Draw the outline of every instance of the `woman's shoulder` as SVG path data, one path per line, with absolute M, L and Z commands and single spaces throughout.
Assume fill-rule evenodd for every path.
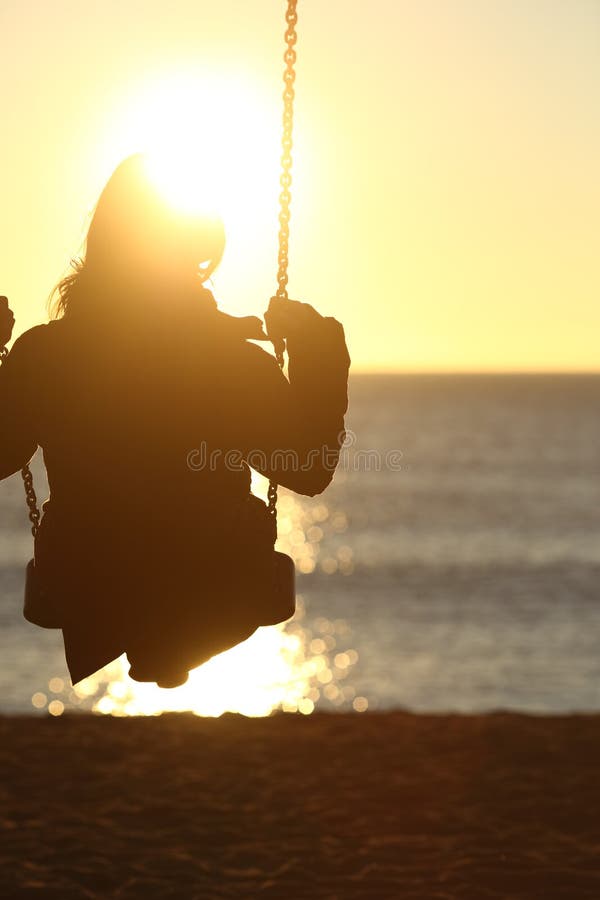
M 51 339 L 62 330 L 63 321 L 59 319 L 36 325 L 23 332 L 15 341 L 14 348 L 18 344 L 21 346 L 33 346 Z
M 10 355 L 12 359 L 19 359 L 23 360 L 43 354 L 51 347 L 55 345 L 57 339 L 61 337 L 63 331 L 60 319 L 43 324 L 36 325 L 22 333 L 14 342 Z

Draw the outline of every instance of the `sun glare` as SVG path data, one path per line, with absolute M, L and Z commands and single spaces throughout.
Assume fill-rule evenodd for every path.
M 39 691 L 32 696 L 32 706 L 58 716 L 68 709 L 87 709 L 100 714 L 117 716 L 146 715 L 188 711 L 200 716 L 218 717 L 227 711 L 253 717 L 266 716 L 277 710 L 307 715 L 312 713 L 318 704 L 364 711 L 369 707 L 366 698 L 359 696 L 348 678 L 358 658 L 356 651 L 348 646 L 351 631 L 344 620 L 331 621 L 321 616 L 306 624 L 303 599 L 298 597 L 298 611 L 292 623 L 259 629 L 247 641 L 215 657 L 190 673 L 188 683 L 171 690 L 161 689 L 155 684 L 140 684 L 128 678 L 128 663 L 125 655 L 69 690 L 62 679 L 52 678 L 48 684 L 48 693 Z
M 150 173 L 157 186 L 175 206 L 188 213 L 217 214 L 222 217 L 228 230 L 254 228 L 264 218 L 266 228 L 275 220 L 278 189 L 279 128 L 280 106 L 272 108 L 260 89 L 243 76 L 199 69 L 187 71 L 172 72 L 149 81 L 126 98 L 119 120 L 113 125 L 110 146 L 111 165 L 132 152 L 144 151 L 148 156 Z
M 185 214 L 206 214 L 210 216 L 222 216 L 224 212 L 221 208 L 223 195 L 215 181 L 210 179 L 207 173 L 208 167 L 205 161 L 202 165 L 198 165 L 198 158 L 195 154 L 183 152 L 174 148 L 164 148 L 147 153 L 146 169 L 149 179 L 172 206 Z

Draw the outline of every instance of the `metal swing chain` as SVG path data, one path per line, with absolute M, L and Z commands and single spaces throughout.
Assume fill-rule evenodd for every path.
M 37 504 L 37 499 L 33 484 L 33 478 L 29 465 L 20 470 L 24 485 L 29 518 L 32 526 L 31 531 L 35 539 L 39 529 L 41 518 L 41 514 Z
M 29 519 L 31 523 L 31 531 L 34 539 L 38 532 L 41 518 L 41 514 L 37 504 L 37 499 L 33 485 L 33 476 L 28 465 L 21 469 L 21 474 L 24 485 Z M 5 346 L 0 349 L 0 364 L 5 360 L 8 355 L 8 350 Z
M 282 189 L 279 198 L 279 244 L 277 280 L 278 286 L 275 297 L 288 299 L 287 285 L 288 281 L 289 226 L 291 214 L 290 210 L 291 200 L 292 169 L 293 123 L 295 91 L 294 92 L 296 54 L 295 45 L 297 41 L 296 27 L 297 23 L 297 0 L 288 0 L 286 16 L 287 28 L 285 34 L 286 50 L 283 57 L 286 65 L 283 77 L 284 85 L 283 99 L 284 103 L 281 166 L 280 184 Z M 278 353 L 278 362 L 283 368 L 283 354 Z
M 279 234 L 278 269 L 277 278 L 278 286 L 275 297 L 285 300 L 289 299 L 287 289 L 288 277 L 290 221 L 291 215 L 290 207 L 291 203 L 293 128 L 294 102 L 295 96 L 294 85 L 296 76 L 295 65 L 297 56 L 295 48 L 297 40 L 297 0 L 287 0 L 286 22 L 287 26 L 285 34 L 286 50 L 284 54 L 285 69 L 283 77 L 284 85 L 283 99 L 284 103 L 280 184 L 282 189 L 279 198 Z M 277 515 L 277 483 L 270 480 L 268 491 L 268 511 L 276 523 Z M 276 356 L 279 367 L 283 369 L 284 359 L 282 350 L 276 349 Z

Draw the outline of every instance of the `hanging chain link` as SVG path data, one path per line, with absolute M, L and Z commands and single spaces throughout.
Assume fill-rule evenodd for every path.
M 24 485 L 27 505 L 29 513 L 29 519 L 31 523 L 31 531 L 35 539 L 39 529 L 41 518 L 41 514 L 37 504 L 37 499 L 33 484 L 33 477 L 29 466 L 26 466 L 20 470 Z
M 291 216 L 290 207 L 291 203 L 293 126 L 295 90 L 294 85 L 296 76 L 295 72 L 297 35 L 296 31 L 297 19 L 297 0 L 288 0 L 286 16 L 287 28 L 285 34 L 286 50 L 284 54 L 285 69 L 283 77 L 284 85 L 283 99 L 284 104 L 280 185 L 282 189 L 279 198 L 279 244 L 277 280 L 278 286 L 275 297 L 288 299 L 287 285 L 288 281 L 289 241 L 290 230 L 289 225 Z
M 288 278 L 290 223 L 291 213 L 292 158 L 294 105 L 295 94 L 294 85 L 296 76 L 295 67 L 297 56 L 295 48 L 297 41 L 297 0 L 287 0 L 285 43 L 286 47 L 283 59 L 285 63 L 283 101 L 284 102 L 280 185 L 281 191 L 279 198 L 279 240 L 277 281 L 278 285 L 275 297 L 285 300 L 289 299 L 287 290 Z M 277 482 L 270 481 L 268 491 L 268 510 L 276 525 L 277 513 Z M 282 370 L 284 365 L 283 351 L 279 346 L 276 350 L 277 362 Z
M 37 535 L 41 519 L 41 515 L 37 503 L 37 499 L 33 485 L 33 477 L 28 465 L 21 469 L 21 475 L 24 483 L 29 519 L 32 526 L 31 530 L 34 537 Z M 5 346 L 0 349 L 0 364 L 5 360 L 8 355 L 8 350 Z

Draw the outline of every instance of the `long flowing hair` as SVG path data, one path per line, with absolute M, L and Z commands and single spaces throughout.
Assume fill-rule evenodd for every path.
M 123 305 L 152 290 L 164 290 L 182 283 L 201 286 L 209 278 L 221 261 L 225 245 L 223 221 L 210 216 L 185 214 L 171 206 L 150 179 L 146 157 L 142 154 L 136 154 L 124 160 L 115 170 L 102 192 L 92 215 L 82 255 L 71 263 L 73 270 L 57 284 L 50 298 L 50 313 L 55 319 L 70 314 L 77 309 L 105 311 L 109 302 Z

